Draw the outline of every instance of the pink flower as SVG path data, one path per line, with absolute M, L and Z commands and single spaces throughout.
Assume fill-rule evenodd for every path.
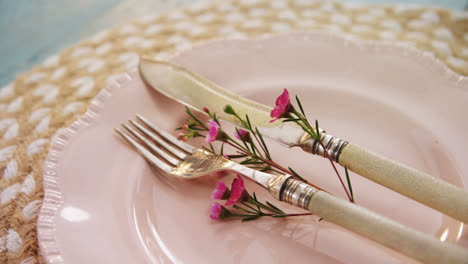
M 209 111 L 208 107 L 204 106 L 206 107 L 203 107 L 203 111 L 206 113 L 209 113 Z
M 245 188 L 244 182 L 241 176 L 238 173 L 237 177 L 233 181 L 231 187 L 231 191 L 230 195 L 226 204 L 226 206 L 229 206 L 247 198 L 248 198 L 248 194 Z
M 214 199 L 219 200 L 228 198 L 229 196 L 230 191 L 229 190 L 225 184 L 225 183 L 220 181 L 216 187 L 212 194 L 212 199 Z
M 212 205 L 210 214 L 210 218 L 216 220 L 221 220 L 229 217 L 233 214 L 223 206 L 217 203 L 216 203 Z
M 234 137 L 240 140 L 241 140 L 241 138 L 245 140 L 247 140 L 249 135 L 249 132 L 243 129 L 239 128 L 238 128 L 236 132 L 234 133 Z
M 177 135 L 177 139 L 185 142 L 186 140 L 187 142 L 187 138 L 186 135 L 182 134 L 184 133 L 180 133 Z
M 218 137 L 219 136 L 220 128 L 218 124 L 214 121 L 210 121 L 210 126 L 208 135 L 206 137 L 206 142 L 210 143 L 215 141 Z
M 291 108 L 290 100 L 288 90 L 284 89 L 283 93 L 276 99 L 275 108 L 271 111 L 270 115 L 273 119 L 269 122 L 271 123 L 279 119 L 279 118 L 287 116 Z
M 217 203 L 216 203 L 212 205 L 210 214 L 210 218 L 216 220 L 220 220 L 221 218 L 221 214 L 223 210 L 223 206 Z

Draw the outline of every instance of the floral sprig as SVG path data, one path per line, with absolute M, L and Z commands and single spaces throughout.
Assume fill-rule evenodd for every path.
M 295 107 L 291 104 L 288 90 L 284 89 L 283 93 L 278 97 L 275 104 L 275 108 L 271 111 L 270 115 L 273 119 L 269 122 L 271 123 L 281 118 L 285 118 L 281 122 L 293 122 L 300 126 L 303 130 L 315 140 L 318 141 L 321 146 L 324 150 L 326 158 L 329 160 L 349 200 L 354 203 L 354 197 L 347 167 L 345 165 L 345 171 L 348 187 L 348 189 L 345 185 L 342 178 L 322 141 L 321 136 L 321 132 L 319 128 L 318 120 L 315 120 L 315 126 L 313 127 L 308 120 L 306 116 L 301 103 L 297 95 L 295 98 L 300 111 L 301 112 L 297 111 Z
M 261 217 L 282 217 L 301 216 L 312 215 L 312 213 L 298 213 L 290 214 L 286 213 L 274 205 L 267 201 L 265 203 L 259 202 L 254 192 L 251 196 L 246 189 L 242 177 L 238 174 L 236 178 L 233 181 L 230 189 L 226 186 L 224 182 L 219 182 L 212 194 L 212 198 L 216 200 L 227 200 L 224 206 L 219 203 L 214 203 L 211 208 L 210 217 L 215 220 L 222 220 L 235 217 L 242 218 L 242 221 L 249 221 L 257 219 Z M 232 206 L 233 209 L 229 210 L 227 206 Z
M 247 114 L 244 119 L 238 115 L 231 105 L 227 105 L 224 109 L 225 113 L 235 116 L 243 125 L 246 129 L 236 127 L 232 137 L 225 132 L 220 123 L 215 113 L 210 112 L 208 108 L 204 107 L 204 111 L 208 114 L 211 119 L 208 127 L 193 115 L 190 109 L 186 108 L 186 113 L 194 119 L 190 120 L 189 124 L 176 129 L 189 132 L 179 134 L 178 138 L 185 141 L 190 138 L 201 137 L 205 137 L 205 141 L 209 144 L 209 148 L 204 148 L 213 153 L 223 155 L 230 159 L 239 159 L 239 163 L 256 170 L 290 174 L 296 179 L 301 181 L 322 191 L 323 189 L 309 182 L 302 177 L 290 167 L 286 168 L 277 163 L 273 160 L 261 133 L 257 129 L 252 126 Z M 224 148 L 225 144 L 230 146 L 236 150 L 237 153 L 225 155 Z M 212 144 L 215 140 L 222 143 L 218 153 Z M 204 135 L 202 132 L 208 132 Z
M 191 138 L 204 137 L 210 148 L 203 147 L 204 149 L 213 153 L 222 155 L 229 159 L 239 159 L 239 163 L 257 170 L 278 173 L 288 173 L 296 179 L 323 191 L 323 189 L 307 181 L 291 168 L 285 168 L 273 160 L 266 144 L 261 134 L 257 128 L 252 126 L 248 116 L 242 117 L 237 113 L 231 105 L 225 105 L 224 112 L 237 118 L 245 129 L 236 127 L 233 136 L 228 135 L 222 127 L 215 113 L 210 112 L 208 108 L 204 107 L 203 111 L 208 114 L 211 119 L 208 126 L 202 122 L 186 107 L 187 114 L 192 118 L 188 124 L 176 129 L 186 131 L 178 135 L 179 139 L 185 141 Z M 244 221 L 253 220 L 264 216 L 279 217 L 310 215 L 310 213 L 302 214 L 287 214 L 269 202 L 262 203 L 257 200 L 254 192 L 252 197 L 245 189 L 242 178 L 239 176 L 234 180 L 230 191 L 224 183 L 219 182 L 212 198 L 219 200 L 228 200 L 224 206 L 216 202 L 212 207 L 210 218 L 223 219 L 233 217 L 242 217 Z M 335 172 L 349 200 L 354 203 L 354 198 L 348 171 L 345 166 L 345 171 L 348 188 L 347 188 L 321 139 L 322 133 L 316 119 L 315 126 L 311 125 L 306 116 L 299 98 L 295 96 L 300 112 L 291 104 L 288 90 L 284 89 L 283 93 L 276 99 L 275 107 L 270 114 L 272 118 L 271 123 L 280 119 L 284 122 L 294 122 L 321 145 Z M 225 155 L 224 150 L 224 145 L 228 145 L 235 149 L 235 153 Z M 212 143 L 216 141 L 222 142 L 218 153 Z M 234 211 L 227 209 L 226 206 L 233 206 Z

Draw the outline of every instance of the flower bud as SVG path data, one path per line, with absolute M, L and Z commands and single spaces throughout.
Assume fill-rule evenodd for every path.
M 228 114 L 235 115 L 236 113 L 232 106 L 228 104 L 228 105 L 225 106 L 224 111 L 224 112 Z
M 183 142 L 187 141 L 187 139 L 186 135 L 182 134 L 184 133 L 180 133 L 177 135 L 177 139 L 181 141 L 185 141 Z

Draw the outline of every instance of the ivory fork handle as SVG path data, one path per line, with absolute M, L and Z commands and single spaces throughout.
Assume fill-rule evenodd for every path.
M 331 222 L 360 235 L 383 245 L 389 248 L 425 263 L 432 263 L 436 264 L 445 263 L 450 263 L 454 264 L 463 263 L 468 263 L 468 250 L 457 245 L 443 242 L 432 236 L 404 225 L 385 217 L 365 208 L 336 197 L 332 195 L 314 188 L 290 177 L 284 183 L 279 196 L 280 200 L 306 209 L 327 221 Z M 273 191 L 269 191 L 274 195 Z

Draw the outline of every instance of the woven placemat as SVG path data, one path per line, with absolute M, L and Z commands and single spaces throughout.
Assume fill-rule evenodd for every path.
M 468 14 L 443 9 L 401 6 L 375 6 L 337 3 L 326 1 L 292 0 L 267 1 L 263 0 L 246 0 L 242 1 L 227 1 L 195 5 L 162 14 L 153 14 L 99 33 L 86 40 L 51 57 L 29 72 L 17 77 L 15 81 L 0 90 L 0 165 L 3 172 L 0 182 L 0 263 L 43 263 L 39 250 L 36 235 L 37 214 L 42 203 L 43 195 L 42 168 L 49 144 L 57 131 L 69 125 L 85 112 L 91 99 L 105 86 L 114 80 L 118 74 L 135 68 L 140 55 L 161 59 L 169 58 L 171 54 L 191 47 L 193 43 L 215 38 L 246 38 L 268 33 L 284 32 L 296 30 L 328 30 L 347 37 L 395 42 L 411 45 L 432 53 L 455 71 L 463 75 L 468 75 Z

